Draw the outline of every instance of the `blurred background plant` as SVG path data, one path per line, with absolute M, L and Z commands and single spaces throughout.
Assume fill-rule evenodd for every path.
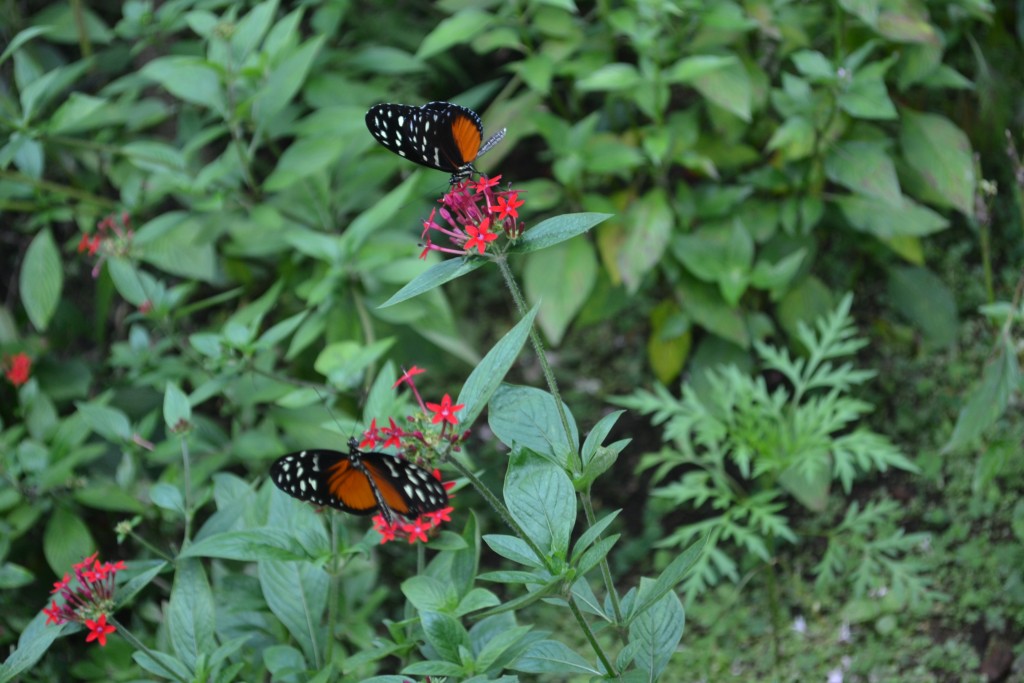
M 782 520 L 718 555 L 717 585 L 691 583 L 685 646 L 671 661 L 672 680 L 827 674 L 907 680 L 991 680 L 1009 672 L 1024 625 L 1019 572 L 1023 523 L 1019 372 L 1024 193 L 1020 156 L 1021 25 L 1018 8 L 971 0 L 810 3 L 514 3 L 375 7 L 332 1 L 306 3 L 7 3 L 0 11 L 0 272 L 6 273 L 0 319 L 2 452 L 0 637 L 12 644 L 46 603 L 49 584 L 94 550 L 142 563 L 176 553 L 201 525 L 259 508 L 252 490 L 274 458 L 301 445 L 338 445 L 365 415 L 402 414 L 389 398 L 361 411 L 387 362 L 431 367 L 425 391 L 451 391 L 516 320 L 493 271 L 382 309 L 379 305 L 432 264 L 417 259 L 416 235 L 447 179 L 379 149 L 362 119 L 371 103 L 452 100 L 481 112 L 486 133 L 506 126 L 510 133 L 479 165 L 522 189 L 533 215 L 586 211 L 614 214 L 591 234 L 513 260 L 564 389 L 580 425 L 595 425 L 606 410 L 602 399 L 649 386 L 663 407 L 688 405 L 728 424 L 731 394 L 799 408 L 790 369 L 815 348 L 799 329 L 835 311 L 844 291 L 855 295 L 842 325 L 870 343 L 842 354 L 874 381 L 842 385 L 834 400 L 856 401 L 854 429 L 878 435 L 870 465 L 842 478 L 843 491 L 787 484 L 786 460 L 744 473 L 734 424 L 715 436 L 719 471 L 786 494 L 763 519 Z M 608 477 L 592 481 L 595 505 L 623 509 L 611 530 L 624 535 L 611 567 L 620 578 L 658 573 L 676 554 L 648 549 L 708 521 L 707 510 L 665 495 L 695 476 L 672 457 L 651 458 L 664 439 L 647 421 L 626 413 L 613 436 L 634 438 Z M 351 652 L 369 648 L 383 608 L 395 620 L 408 614 L 397 585 L 416 571 L 411 555 L 371 548 L 359 521 L 345 520 L 333 534 L 347 560 L 338 574 Z M 238 559 L 202 563 L 217 583 L 218 642 L 228 643 L 240 623 L 258 623 L 269 645 L 287 639 L 280 618 L 244 599 L 256 590 Z M 112 635 L 103 651 L 62 639 L 31 675 L 48 681 L 71 660 L 80 679 L 133 678 L 128 644 Z M 899 553 L 929 588 L 911 608 L 883 571 L 850 595 L 854 559 L 830 551 L 839 538 L 852 547 Z M 133 629 L 166 645 L 169 574 L 134 597 Z M 485 431 L 466 446 L 492 488 L 501 487 L 503 465 Z M 187 396 L 188 422 L 179 434 L 163 417 L 175 390 Z M 528 619 L 552 625 L 571 646 L 572 624 L 536 602 Z M 524 355 L 510 379 L 536 384 L 539 366 Z M 681 454 L 698 442 L 683 430 L 665 436 Z M 813 423 L 830 447 L 849 433 Z M 247 660 L 244 678 L 266 663 Z M 227 650 L 219 667 L 242 661 Z

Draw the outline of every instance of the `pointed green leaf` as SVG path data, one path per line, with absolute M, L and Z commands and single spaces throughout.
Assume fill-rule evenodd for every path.
M 198 658 L 202 655 L 211 653 L 216 646 L 214 635 L 214 605 L 212 592 L 202 565 L 198 559 L 183 559 L 179 557 L 176 566 L 176 573 L 167 610 L 167 626 L 174 651 L 190 670 L 195 671 Z
M 465 405 L 465 410 L 458 416 L 461 424 L 470 425 L 475 421 L 496 391 L 519 354 L 527 338 L 538 309 L 536 304 L 514 327 L 502 337 L 477 365 L 465 381 L 456 403 Z
M 31 322 L 41 332 L 46 330 L 59 302 L 63 283 L 63 274 L 61 260 L 57 247 L 49 230 L 45 229 L 37 234 L 26 251 L 19 276 L 19 284 L 22 303 Z
M 384 308 L 412 298 L 471 272 L 488 263 L 487 258 L 467 257 L 449 259 L 435 265 L 426 271 L 418 275 L 379 307 Z
M 539 250 L 570 239 L 588 231 L 596 225 L 609 218 L 613 214 L 595 213 L 575 213 L 556 216 L 545 220 L 527 230 L 509 252 L 514 253 L 525 253 Z

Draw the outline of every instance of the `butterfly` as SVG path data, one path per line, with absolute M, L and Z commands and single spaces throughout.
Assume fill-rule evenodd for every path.
M 322 506 L 328 506 L 358 515 L 369 515 L 378 510 L 390 524 L 393 520 L 393 512 L 411 519 L 448 507 L 448 495 L 442 483 L 429 471 L 407 460 L 380 452 L 366 452 L 359 450 L 357 440 L 351 438 L 348 442 L 349 453 L 322 449 L 308 449 L 285 455 L 276 460 L 271 467 L 270 476 L 274 484 L 284 492 L 296 498 Z
M 385 103 L 372 106 L 365 116 L 366 126 L 377 141 L 391 151 L 420 165 L 451 173 L 450 181 L 453 185 L 477 172 L 472 163 L 489 150 L 505 136 L 506 129 L 502 129 L 482 143 L 483 128 L 480 117 L 472 110 L 449 102 L 435 101 L 419 106 Z

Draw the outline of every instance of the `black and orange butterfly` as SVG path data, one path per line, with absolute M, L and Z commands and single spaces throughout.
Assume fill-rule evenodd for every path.
M 477 172 L 472 163 L 489 150 L 504 137 L 506 130 L 502 129 L 482 143 L 483 128 L 480 117 L 472 110 L 449 102 L 435 101 L 419 106 L 385 103 L 372 106 L 365 116 L 366 126 L 377 141 L 391 151 L 420 165 L 451 173 L 450 181 L 453 185 Z
M 349 439 L 349 453 L 320 449 L 308 449 L 283 456 L 274 462 L 270 471 L 271 479 L 278 488 L 296 498 L 322 506 L 328 506 L 357 515 L 369 515 L 379 510 L 389 524 L 393 522 L 393 512 L 411 519 L 448 507 L 448 495 L 442 483 L 427 470 L 407 460 L 379 452 L 366 452 L 359 450 L 357 439 Z

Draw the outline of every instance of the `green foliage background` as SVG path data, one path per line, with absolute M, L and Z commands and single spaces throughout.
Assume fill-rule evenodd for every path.
M 2 640 L 12 644 L 46 602 L 49 582 L 90 551 L 155 562 L 147 542 L 173 554 L 206 523 L 269 504 L 263 477 L 272 459 L 303 444 L 339 444 L 361 418 L 402 413 L 400 401 L 377 390 L 399 365 L 430 366 L 425 392 L 456 394 L 468 373 L 516 321 L 497 274 L 484 270 L 386 307 L 381 306 L 433 264 L 418 260 L 417 231 L 447 179 L 382 150 L 364 128 L 363 113 L 374 102 L 456 101 L 482 113 L 486 132 L 508 127 L 508 137 L 477 165 L 524 191 L 528 227 L 551 215 L 584 212 L 614 214 L 585 236 L 524 255 L 513 263 L 543 335 L 560 359 L 556 370 L 584 433 L 601 418 L 603 399 L 656 383 L 706 392 L 720 372 L 762 372 L 763 343 L 807 353 L 800 329 L 834 310 L 847 290 L 855 294 L 853 316 L 870 342 L 856 360 L 879 376 L 860 398 L 875 405 L 869 426 L 898 445 L 920 473 L 851 480 L 821 513 L 822 532 L 894 538 L 906 528 L 934 534 L 926 568 L 951 606 L 936 615 L 941 596 L 908 615 L 881 597 L 846 600 L 839 586 L 813 592 L 814 543 L 736 555 L 736 575 L 771 594 L 770 626 L 726 614 L 726 606 L 757 601 L 724 584 L 689 606 L 685 666 L 712 678 L 738 666 L 783 677 L 835 667 L 845 646 L 803 647 L 788 639 L 788 618 L 804 613 L 824 631 L 843 621 L 867 625 L 852 672 L 942 681 L 980 672 L 999 642 L 1020 642 L 1024 599 L 1019 595 L 1022 525 L 1019 396 L 1021 165 L 1006 140 L 1020 142 L 1021 9 L 982 1 L 664 2 L 363 3 L 335 1 L 287 3 L 135 2 L 5 3 L 0 10 L 0 206 L 4 298 L 0 311 L 0 353 L 34 358 L 30 383 L 0 386 Z M 623 553 L 612 565 L 627 586 L 669 567 L 677 554 L 649 549 L 707 512 L 649 504 L 649 481 L 635 466 L 677 462 L 657 455 L 661 433 L 633 414 L 615 432 L 636 439 L 607 477 L 587 481 L 599 506 L 626 510 L 615 523 Z M 378 606 L 396 621 L 406 615 L 396 586 L 417 571 L 408 554 L 371 550 L 359 521 L 345 520 L 338 531 L 351 555 L 339 591 L 351 615 L 345 654 L 366 653 L 381 630 Z M 291 670 L 293 651 L 264 662 L 236 655 L 232 629 L 257 613 L 264 646 L 295 636 L 286 619 L 241 603 L 218 631 L 220 676 Z M 126 643 L 87 652 L 63 639 L 39 666 L 39 681 L 72 660 L 81 680 L 133 669 Z M 169 616 L 184 611 L 170 583 L 139 594 L 132 624 L 158 647 L 179 652 Z M 226 571 L 228 598 L 251 596 L 245 570 L 221 560 L 179 559 L 173 582 Z M 499 491 L 507 459 L 486 442 L 471 442 L 469 456 Z M 110 215 L 125 233 L 91 257 L 77 247 Z M 761 583 L 761 566 L 782 556 L 789 570 L 778 585 Z M 887 636 L 919 655 L 914 662 L 885 657 Z M 524 356 L 509 379 L 530 384 L 538 369 Z M 963 633 L 962 638 L 932 639 L 912 620 Z M 416 646 L 391 630 L 393 653 L 404 662 Z M 131 518 L 138 532 L 118 547 L 114 524 Z M 886 513 L 860 527 L 844 516 L 851 509 Z M 350 676 L 391 670 L 367 655 Z M 479 552 L 475 517 L 456 533 Z M 984 579 L 969 600 L 958 598 L 970 572 Z M 966 630 L 983 623 L 986 645 L 973 647 Z M 494 532 L 500 521 L 482 513 L 480 527 Z M 182 465 L 182 440 L 195 458 Z M 328 534 L 308 542 L 326 551 Z

